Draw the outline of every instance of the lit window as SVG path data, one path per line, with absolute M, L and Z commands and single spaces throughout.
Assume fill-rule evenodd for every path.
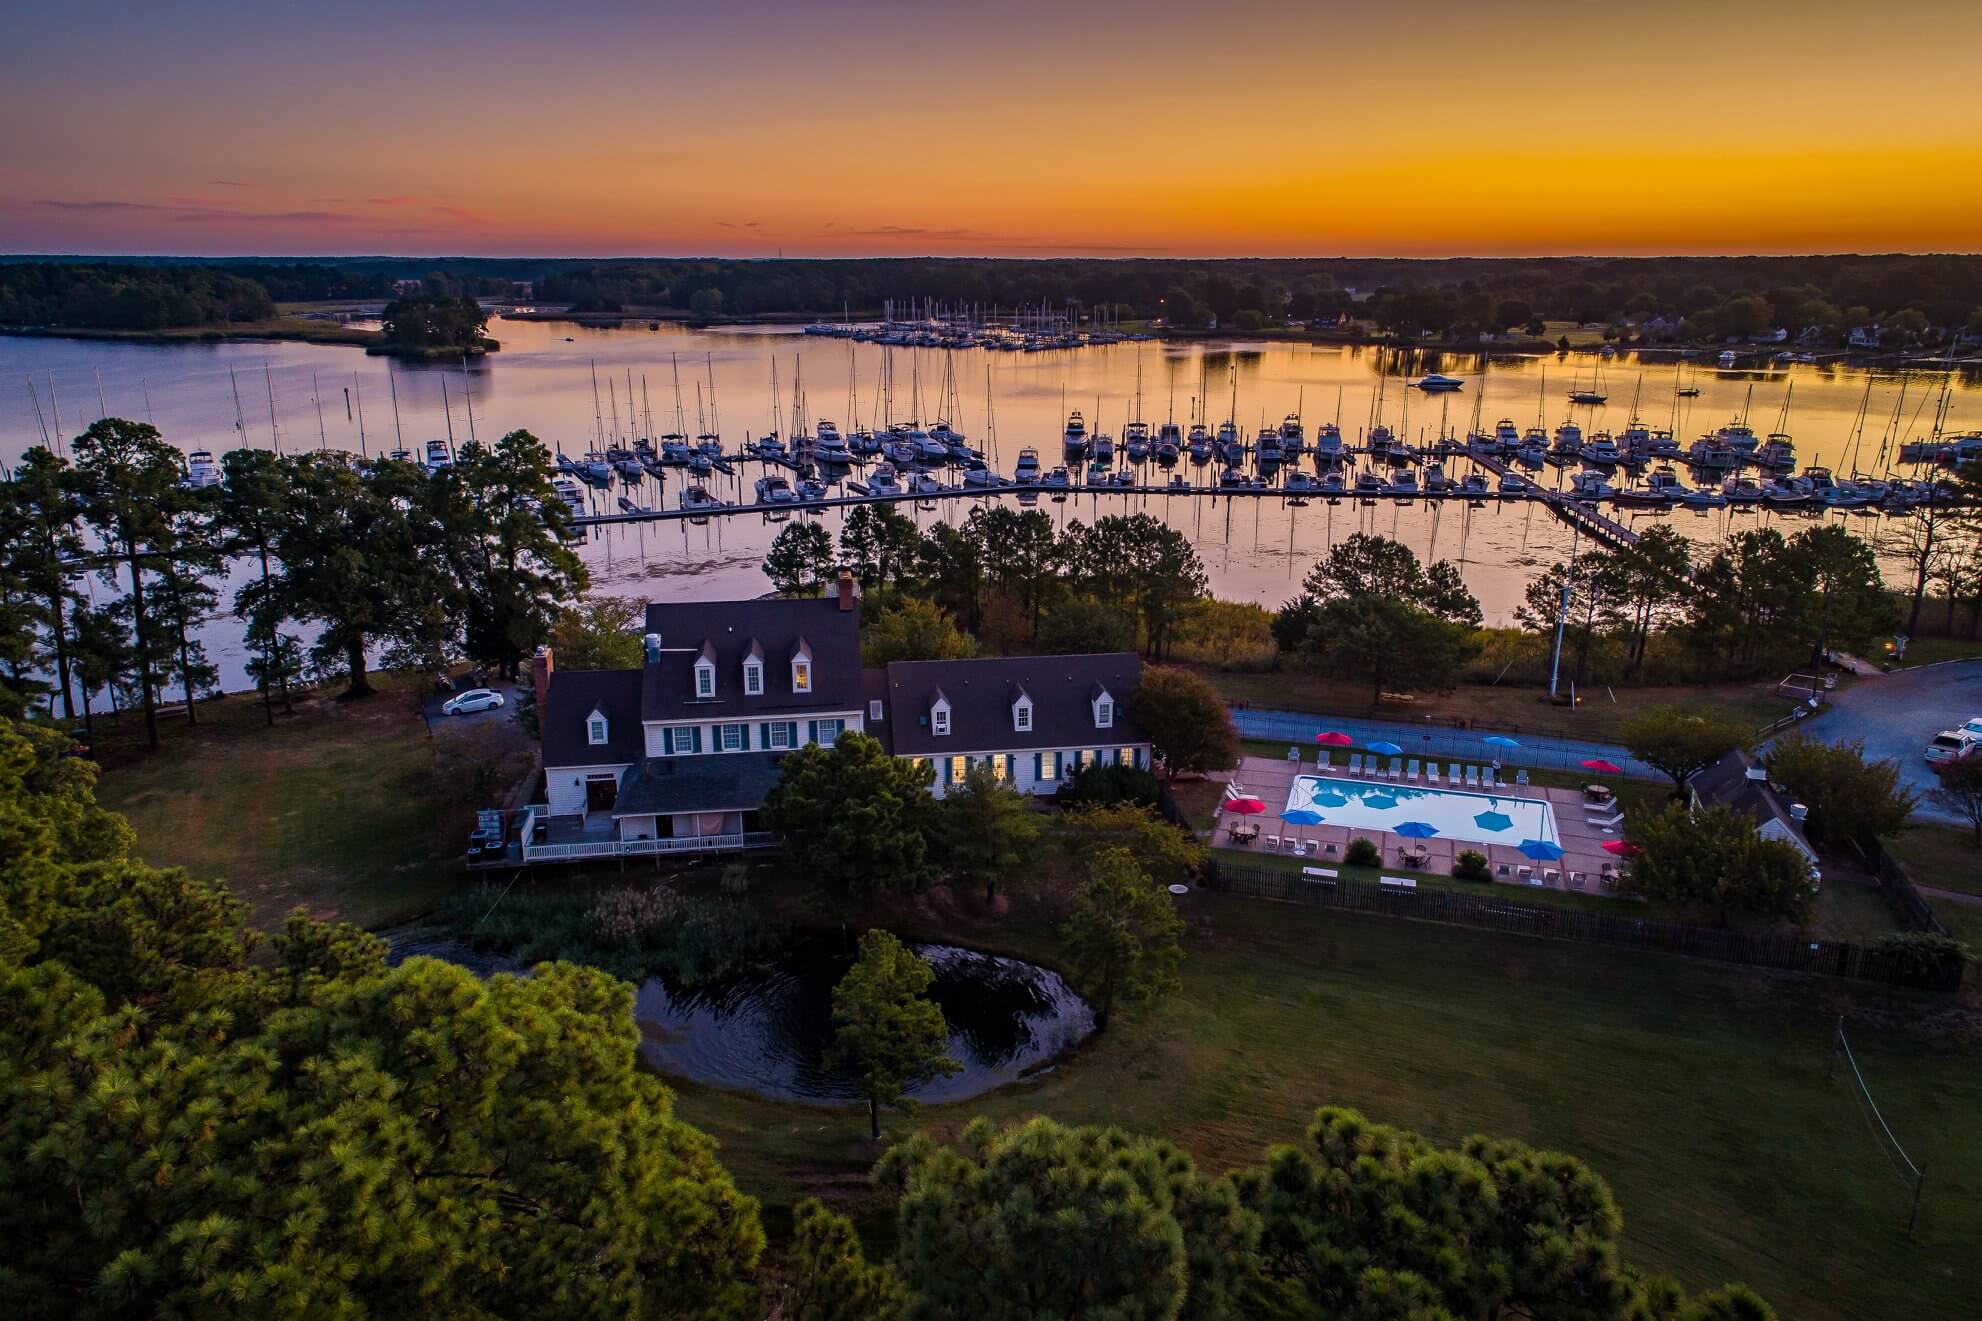
M 594 716 L 588 720 L 588 742 L 593 745 L 604 745 L 608 740 L 608 729 L 606 719 L 601 716 Z
M 775 722 L 764 725 L 768 748 L 774 749 L 790 748 L 792 726 L 783 722 Z
M 792 679 L 793 691 L 802 693 L 811 691 L 810 670 L 810 665 L 808 661 L 799 660 L 792 663 Z
M 753 662 L 746 665 L 744 669 L 744 686 L 746 695 L 762 695 L 764 688 L 764 678 L 763 665 Z
M 950 731 L 950 713 L 948 707 L 938 707 L 932 711 L 932 733 L 939 736 L 947 736 Z
M 1054 781 L 1060 779 L 1060 754 L 1056 751 L 1041 754 L 1041 771 L 1040 778 L 1044 781 Z
M 1020 732 L 1029 732 L 1032 727 L 1032 709 L 1030 704 L 1020 704 L 1014 707 L 1014 721 L 1015 729 Z
M 994 779 L 1001 782 L 1009 779 L 1009 758 L 1007 754 L 998 753 L 991 756 L 991 767 Z
M 957 755 L 950 758 L 950 765 L 949 778 L 952 783 L 963 783 L 967 777 L 968 769 L 968 757 L 961 755 Z
M 1091 768 L 1095 763 L 1095 749 L 1082 749 L 1079 754 L 1079 764 L 1082 769 Z
M 709 698 L 715 696 L 715 674 L 712 666 L 704 664 L 697 666 L 695 671 L 697 696 L 703 698 Z

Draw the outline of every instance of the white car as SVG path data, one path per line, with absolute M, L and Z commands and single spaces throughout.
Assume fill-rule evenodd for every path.
M 1964 732 L 1976 739 L 1982 740 L 1982 716 L 1972 717 L 1961 726 L 1959 732 Z
M 1930 764 L 1948 763 L 1969 756 L 1969 750 L 1982 736 L 1972 732 L 1965 726 L 1959 729 L 1944 730 L 1935 736 L 1923 749 L 1924 760 Z
M 463 715 L 503 707 L 506 701 L 501 693 L 485 688 L 469 689 L 442 704 L 442 713 L 449 715 Z

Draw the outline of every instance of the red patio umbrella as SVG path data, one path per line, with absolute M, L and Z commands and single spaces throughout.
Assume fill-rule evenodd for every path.
M 1263 813 L 1266 809 L 1264 801 L 1253 797 L 1235 797 L 1225 801 L 1221 809 L 1236 814 L 1246 815 Z
M 1616 774 L 1621 773 L 1622 768 L 1613 762 L 1603 759 L 1591 759 L 1579 763 L 1583 768 L 1597 773 Z
M 1353 746 L 1355 740 L 1345 733 L 1334 731 L 1320 732 L 1314 737 L 1317 743 L 1329 746 Z
M 1628 841 L 1620 839 L 1614 839 L 1603 842 L 1600 847 L 1606 852 L 1623 857 L 1635 857 L 1643 852 L 1642 848 Z

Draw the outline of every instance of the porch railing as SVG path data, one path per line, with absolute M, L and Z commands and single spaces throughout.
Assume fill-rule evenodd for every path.
M 524 844 L 523 859 L 529 863 L 578 861 L 592 859 L 735 851 L 776 847 L 778 836 L 769 832 L 740 832 L 725 834 L 643 839 L 607 839 L 566 843 Z

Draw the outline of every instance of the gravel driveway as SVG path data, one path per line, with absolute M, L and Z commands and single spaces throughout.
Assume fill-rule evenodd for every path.
M 1891 757 L 1900 765 L 1903 781 L 1924 795 L 1939 783 L 1922 756 L 1924 745 L 1938 732 L 1982 714 L 1982 661 L 1960 661 L 1865 678 L 1838 693 L 1820 716 L 1802 726 L 1816 736 L 1831 741 L 1862 738 L 1867 759 Z M 1957 817 L 1924 801 L 1915 814 L 1926 819 L 1958 823 Z

